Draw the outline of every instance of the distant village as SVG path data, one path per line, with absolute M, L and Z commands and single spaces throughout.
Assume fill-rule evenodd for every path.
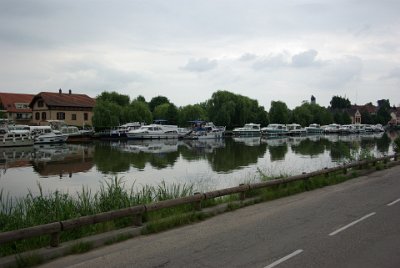
M 93 119 L 93 111 L 96 104 L 96 100 L 84 94 L 78 94 L 69 90 L 65 92 L 60 88 L 57 92 L 41 92 L 35 95 L 31 94 L 5 93 L 0 93 L 0 111 L 2 118 L 14 122 L 15 124 L 36 125 L 46 125 L 48 120 L 62 120 L 68 125 L 80 127 L 87 126 L 93 126 L 92 117 Z M 348 108 L 341 110 L 348 114 L 353 124 L 360 124 L 365 123 L 362 116 L 366 114 L 373 115 L 377 114 L 379 107 L 370 103 L 363 105 L 352 105 Z M 390 107 L 390 114 L 391 118 L 387 125 L 400 125 L 400 107 Z M 311 96 L 311 103 L 315 103 L 315 97 Z

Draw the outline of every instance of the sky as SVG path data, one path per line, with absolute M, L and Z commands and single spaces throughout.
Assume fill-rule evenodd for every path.
M 336 0 L 332 1 L 306 0 L 287 1 L 275 0 L 88 0 L 0 0 L 0 92 L 30 93 L 68 91 L 85 94 L 95 97 L 105 91 L 115 91 L 129 96 L 133 99 L 142 94 L 148 102 L 155 96 L 165 96 L 177 106 L 199 103 L 208 100 L 216 90 L 225 90 L 258 100 L 259 104 L 269 109 L 271 101 L 283 101 L 292 109 L 314 95 L 321 106 L 328 106 L 332 96 L 342 96 L 359 105 L 383 99 L 389 99 L 392 105 L 400 105 L 400 0 Z

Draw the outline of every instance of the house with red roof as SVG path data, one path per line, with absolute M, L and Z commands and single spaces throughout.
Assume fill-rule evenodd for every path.
M 32 110 L 29 105 L 35 95 L 29 94 L 7 93 L 0 93 L 0 110 L 3 114 L 3 118 L 13 122 L 16 124 L 27 124 L 31 121 L 32 117 Z
M 93 109 L 95 105 L 95 99 L 92 98 L 84 94 L 73 94 L 71 90 L 64 94 L 60 88 L 58 93 L 54 92 L 42 92 L 34 96 L 29 105 L 32 110 L 32 124 L 37 125 L 47 125 L 49 120 L 63 120 L 67 125 L 84 126 L 92 126 Z

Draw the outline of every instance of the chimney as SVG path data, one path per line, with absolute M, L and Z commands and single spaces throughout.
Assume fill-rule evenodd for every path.
M 59 92 L 59 94 L 62 94 L 62 89 L 60 87 Z
M 72 90 L 70 88 L 69 90 L 69 94 L 71 95 L 72 94 Z

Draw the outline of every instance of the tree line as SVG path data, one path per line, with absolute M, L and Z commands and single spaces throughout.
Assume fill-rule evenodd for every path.
M 131 101 L 130 96 L 112 92 L 102 92 L 96 99 L 96 104 L 94 108 L 93 124 L 96 129 L 106 129 L 130 122 L 142 122 L 148 124 L 157 119 L 167 120 L 169 124 L 176 124 L 180 126 L 186 126 L 190 125 L 189 121 L 198 120 L 211 121 L 218 125 L 222 125 L 230 129 L 252 122 L 265 126 L 271 123 L 279 123 L 284 124 L 297 123 L 303 126 L 307 126 L 312 123 L 317 123 L 323 125 L 334 123 L 343 124 L 351 124 L 351 119 L 348 111 L 351 106 L 349 99 L 338 96 L 333 96 L 328 108 L 313 103 L 305 102 L 291 110 L 281 101 L 271 101 L 269 112 L 254 99 L 227 91 L 221 90 L 213 93 L 210 99 L 205 102 L 178 107 L 165 96 L 155 96 L 149 102 L 141 95 Z M 390 105 L 389 100 L 379 100 L 378 105 L 378 112 L 371 114 L 365 110 L 361 112 L 363 123 L 380 123 L 384 125 L 390 120 Z

